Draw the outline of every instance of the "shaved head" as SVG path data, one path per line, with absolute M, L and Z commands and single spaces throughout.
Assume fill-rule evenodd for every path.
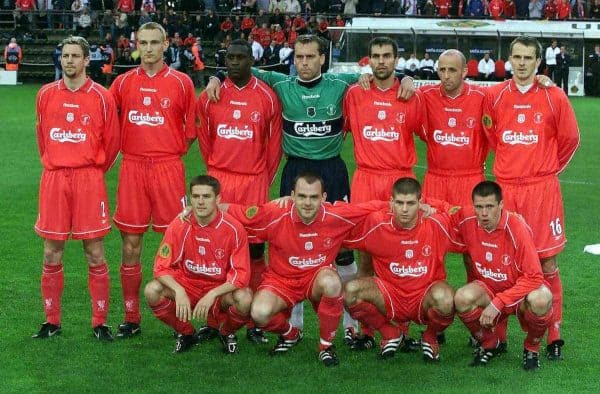
M 449 49 L 445 51 L 440 55 L 440 58 L 444 56 L 454 56 L 459 58 L 461 62 L 462 67 L 466 67 L 466 59 L 463 53 L 455 49 Z

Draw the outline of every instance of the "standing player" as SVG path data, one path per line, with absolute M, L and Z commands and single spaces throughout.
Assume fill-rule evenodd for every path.
M 450 218 L 446 215 L 435 215 L 426 217 L 420 212 L 421 196 L 421 186 L 414 178 L 400 178 L 392 185 L 391 212 L 387 209 L 371 213 L 362 224 L 353 230 L 344 246 L 366 251 L 372 255 L 375 276 L 359 278 L 348 282 L 345 287 L 345 304 L 351 315 L 362 323 L 381 332 L 381 358 L 393 357 L 404 338 L 401 327 L 411 320 L 428 326 L 420 339 L 425 362 L 439 362 L 439 346 L 437 335 L 442 332 L 452 323 L 454 315 L 453 299 L 454 291 L 446 281 L 444 258 L 446 253 L 455 242 L 448 232 Z M 373 338 L 367 338 L 373 344 Z
M 252 304 L 251 315 L 257 326 L 280 335 L 278 342 L 271 351 L 272 355 L 285 353 L 302 339 L 302 330 L 292 326 L 288 320 L 292 306 L 306 299 L 310 300 L 317 314 L 320 334 L 319 358 L 326 367 L 339 364 L 333 341 L 343 309 L 342 282 L 333 265 L 343 240 L 351 229 L 358 224 L 373 209 L 381 208 L 382 204 L 372 203 L 359 206 L 350 206 L 346 204 L 334 205 L 325 202 L 326 196 L 323 180 L 317 174 L 306 172 L 298 175 L 291 195 L 294 203 L 285 209 L 272 204 L 267 204 L 260 207 L 243 207 L 235 204 L 228 208 L 232 216 L 244 224 L 249 234 L 269 242 L 269 264 Z
M 325 53 L 327 46 L 322 39 L 315 35 L 301 35 L 296 39 L 294 49 L 294 62 L 298 75 L 294 77 L 275 72 L 261 72 L 253 69 L 254 75 L 265 82 L 274 89 L 282 103 L 283 111 L 283 150 L 287 158 L 282 174 L 280 189 L 281 197 L 291 194 L 296 176 L 303 171 L 310 171 L 320 175 L 328 186 L 327 200 L 331 202 L 341 200 L 348 201 L 350 195 L 348 173 L 346 166 L 340 156 L 343 139 L 342 99 L 348 86 L 358 80 L 358 74 L 345 74 L 321 73 L 321 68 L 325 62 Z M 336 259 L 339 273 L 343 280 L 353 278 L 358 270 L 351 251 L 344 251 Z M 207 94 L 211 100 L 219 98 L 219 84 L 212 78 L 207 87 Z M 294 312 L 294 325 L 302 328 L 302 304 Z M 412 80 L 408 77 L 406 84 L 411 86 L 398 91 L 404 97 L 412 95 Z M 347 328 L 355 325 L 346 319 Z
M 163 62 L 163 54 L 168 46 L 165 30 L 158 23 L 148 22 L 139 28 L 137 34 L 137 47 L 140 52 L 141 66 L 117 77 L 110 89 L 114 95 L 121 114 L 123 160 L 119 178 L 117 198 L 117 207 L 114 220 L 121 233 L 123 241 L 122 254 L 121 279 L 125 309 L 125 322 L 118 327 L 118 337 L 126 338 L 140 333 L 139 291 L 142 278 L 142 270 L 140 261 L 143 236 L 152 222 L 153 231 L 163 232 L 185 204 L 185 179 L 184 168 L 181 158 L 196 135 L 194 114 L 195 94 L 193 84 L 188 76 L 170 68 Z
M 190 183 L 190 196 L 193 213 L 187 222 L 175 218 L 168 227 L 156 257 L 154 269 L 154 279 L 145 286 L 145 296 L 156 317 L 174 329 L 179 335 L 174 353 L 184 352 L 198 342 L 191 319 L 213 320 L 220 326 L 219 333 L 226 353 L 231 354 L 239 352 L 235 333 L 248 319 L 252 297 L 251 291 L 247 288 L 250 276 L 250 262 L 247 235 L 242 225 L 227 214 L 217 210 L 220 197 L 220 185 L 217 179 L 206 175 L 193 178 Z
M 110 230 L 109 210 L 104 175 L 112 165 L 118 152 L 120 139 L 118 117 L 114 100 L 110 93 L 87 77 L 85 70 L 89 62 L 89 45 L 83 37 L 70 37 L 62 41 L 61 65 L 64 77 L 59 81 L 44 85 L 38 93 L 36 106 L 37 118 L 37 141 L 43 169 L 40 186 L 38 219 L 34 229 L 44 240 L 43 271 L 41 285 L 46 321 L 34 338 L 47 338 L 61 333 L 61 299 L 64 285 L 63 258 L 65 242 L 70 236 L 74 239 L 82 240 L 89 271 L 88 284 L 92 302 L 92 325 L 94 334 L 99 340 L 112 341 L 113 337 L 106 321 L 109 304 L 109 274 L 104 252 L 103 238 Z
M 481 347 L 477 350 L 472 366 L 486 365 L 498 352 L 499 342 L 498 334 L 494 328 L 511 314 L 516 313 L 523 329 L 527 334 L 524 342 L 523 365 L 526 370 L 535 370 L 539 368 L 539 349 L 541 339 L 551 320 L 552 314 L 552 294 L 544 282 L 542 271 L 530 231 L 527 225 L 519 215 L 503 209 L 502 191 L 499 185 L 490 181 L 485 181 L 478 184 L 473 190 L 473 200 L 474 215 L 466 213 L 458 225 L 461 240 L 473 261 L 471 276 L 475 279 L 457 291 L 455 297 L 457 314 L 469 330 L 481 342 Z
M 544 274 L 552 292 L 554 314 L 548 332 L 547 357 L 551 360 L 562 360 L 561 348 L 564 343 L 560 334 L 562 315 L 562 287 L 556 257 L 565 246 L 563 206 L 558 176 L 566 167 L 579 144 L 579 132 L 574 112 L 564 92 L 559 88 L 540 89 L 535 78 L 535 72 L 541 61 L 541 46 L 535 38 L 523 36 L 515 39 L 510 46 L 510 61 L 514 69 L 513 78 L 490 89 L 490 107 L 483 119 L 491 146 L 495 151 L 494 173 L 498 182 L 504 190 L 504 207 L 522 215 L 533 230 L 533 236 Z
M 269 201 L 269 188 L 276 174 L 281 158 L 281 133 L 282 123 L 280 103 L 272 90 L 265 84 L 251 75 L 252 57 L 252 48 L 246 40 L 234 40 L 227 49 L 226 60 L 228 75 L 221 88 L 221 99 L 219 103 L 209 101 L 206 93 L 202 92 L 196 107 L 196 114 L 201 123 L 198 132 L 198 141 L 209 174 L 219 179 L 223 187 L 221 198 L 223 202 L 248 205 L 260 205 Z M 266 267 L 264 257 L 264 243 L 256 243 L 250 245 L 250 253 L 252 260 L 251 288 L 255 290 Z M 258 343 L 263 343 L 267 340 L 259 329 L 248 330 L 248 338 Z
M 396 94 L 400 84 L 395 76 L 394 69 L 398 59 L 398 51 L 396 42 L 387 37 L 376 37 L 369 44 L 369 60 L 373 75 L 370 89 L 366 90 L 356 83 L 349 88 L 343 101 L 345 125 L 345 129 L 352 133 L 354 144 L 354 156 L 357 167 L 353 177 L 351 189 L 351 202 L 357 203 L 375 200 L 387 200 L 392 186 L 397 179 L 404 177 L 414 177 L 413 168 L 417 161 L 413 133 L 423 134 L 424 130 L 423 111 L 421 98 L 417 96 L 405 101 L 397 101 Z M 372 266 L 370 256 L 360 251 L 359 277 L 372 275 Z M 372 338 L 372 334 L 367 330 L 366 335 Z M 407 340 L 405 345 L 411 342 Z

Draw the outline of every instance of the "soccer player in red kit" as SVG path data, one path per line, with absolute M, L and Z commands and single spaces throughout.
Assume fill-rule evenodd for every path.
M 184 352 L 199 341 L 190 322 L 192 318 L 205 320 L 212 319 L 220 326 L 219 333 L 225 352 L 230 354 L 239 352 L 235 332 L 245 324 L 248 318 L 252 297 L 251 290 L 247 288 L 250 277 L 250 263 L 247 234 L 242 225 L 227 214 L 217 209 L 220 198 L 220 184 L 216 178 L 206 175 L 193 178 L 190 183 L 190 197 L 193 211 L 188 220 L 182 221 L 178 218 L 174 219 L 168 227 L 155 259 L 154 279 L 145 286 L 145 295 L 148 303 L 156 317 L 174 329 L 179 334 L 174 352 Z
M 86 76 L 86 67 L 90 62 L 90 46 L 83 37 L 70 37 L 62 41 L 61 65 L 63 70 L 63 79 L 43 86 L 38 93 L 36 105 L 37 121 L 37 141 L 43 169 L 40 185 L 38 218 L 34 229 L 44 240 L 44 253 L 41 286 L 46 321 L 34 338 L 47 338 L 61 333 L 61 301 L 64 284 L 63 257 L 65 242 L 69 237 L 82 241 L 85 255 L 89 269 L 88 284 L 92 301 L 92 325 L 94 334 L 99 340 L 112 341 L 112 334 L 106 323 L 109 304 L 109 274 L 104 252 L 103 238 L 110 230 L 109 209 L 104 176 L 113 163 L 119 150 L 120 132 L 115 102 L 111 94 Z
M 119 326 L 117 337 L 127 338 L 140 333 L 139 291 L 142 278 L 142 270 L 140 261 L 143 237 L 152 222 L 153 231 L 163 232 L 186 204 L 185 173 L 181 158 L 187 151 L 189 145 L 196 137 L 194 108 L 195 102 L 195 91 L 191 79 L 185 74 L 168 67 L 163 60 L 163 53 L 168 46 L 164 28 L 156 23 L 150 22 L 141 26 L 137 33 L 137 47 L 140 52 L 141 62 L 140 66 L 116 78 L 110 89 L 115 96 L 121 119 L 123 160 L 119 176 L 116 213 L 113 220 L 121 232 L 123 242 L 122 251 L 121 279 L 125 310 L 125 322 Z
M 512 41 L 510 48 L 510 61 L 513 67 L 513 78 L 488 90 L 490 107 L 484 116 L 484 123 L 491 147 L 495 152 L 494 173 L 504 192 L 504 207 L 523 216 L 532 229 L 534 241 L 546 280 L 549 284 L 553 297 L 553 318 L 548 330 L 547 358 L 551 360 L 562 360 L 561 348 L 564 343 L 560 334 L 562 315 L 562 288 L 556 256 L 563 250 L 565 242 L 563 205 L 558 176 L 568 164 L 579 144 L 579 132 L 573 108 L 562 89 L 555 87 L 540 89 L 534 75 L 541 61 L 542 48 L 535 38 L 521 36 Z
M 418 94 L 407 101 L 397 100 L 397 92 L 401 82 L 395 77 L 395 68 L 398 58 L 398 50 L 396 42 L 388 37 L 376 37 L 369 44 L 369 63 L 374 75 L 370 89 L 366 90 L 356 83 L 348 88 L 343 103 L 345 130 L 352 133 L 356 166 L 351 185 L 351 202 L 357 203 L 375 200 L 387 200 L 392 186 L 396 180 L 402 177 L 414 177 L 413 168 L 417 161 L 413 134 L 422 134 L 424 130 L 423 104 Z M 360 251 L 359 277 L 372 275 L 373 269 L 370 255 Z M 372 338 L 372 333 L 363 326 L 363 334 Z M 407 325 L 405 334 L 409 333 Z
M 552 314 L 552 295 L 545 281 L 530 229 L 521 216 L 503 208 L 502 190 L 496 182 L 485 181 L 477 184 L 472 193 L 474 213 L 470 210 L 463 212 L 458 225 L 459 239 L 473 260 L 471 275 L 476 279 L 456 291 L 455 299 L 456 312 L 473 336 L 477 337 L 481 344 L 475 355 L 472 366 L 486 365 L 497 353 L 499 341 L 495 326 L 512 314 L 516 313 L 522 328 L 527 334 L 524 342 L 523 365 L 526 370 L 535 370 L 539 368 L 539 353 L 540 342 L 551 320 Z
M 439 361 L 439 346 L 437 335 L 442 332 L 452 323 L 454 315 L 453 301 L 454 291 L 446 281 L 444 259 L 446 252 L 459 247 L 449 233 L 450 221 L 449 215 L 441 214 L 425 217 L 420 210 L 421 198 L 421 186 L 414 178 L 400 178 L 392 185 L 391 212 L 388 208 L 372 213 L 352 231 L 344 246 L 363 250 L 373 255 L 374 276 L 360 278 L 346 283 L 344 297 L 346 307 L 354 318 L 382 333 L 380 358 L 392 358 L 404 339 L 402 328 L 409 320 L 428 326 L 420 339 L 425 362 Z
M 256 325 L 266 331 L 279 334 L 279 341 L 271 351 L 271 356 L 286 352 L 303 338 L 302 331 L 289 323 L 290 310 L 296 303 L 309 299 L 318 316 L 320 336 L 319 358 L 326 367 L 339 364 L 333 341 L 343 311 L 342 282 L 334 267 L 335 258 L 340 249 L 342 242 L 352 228 L 361 222 L 369 212 L 383 207 L 382 203 L 375 202 L 356 205 L 325 203 L 324 183 L 318 175 L 303 171 L 296 178 L 291 196 L 294 203 L 284 209 L 274 204 L 267 204 L 257 207 L 229 206 L 228 211 L 246 227 L 249 235 L 269 242 L 269 264 L 253 300 L 251 314 Z

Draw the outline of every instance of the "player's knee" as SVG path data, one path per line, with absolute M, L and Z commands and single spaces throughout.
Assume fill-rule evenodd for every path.
M 533 313 L 539 316 L 545 315 L 550 309 L 552 305 L 552 295 L 550 289 L 543 285 L 540 288 L 529 293 L 526 298 L 527 304 L 532 312 Z
M 264 242 L 259 244 L 250 244 L 249 248 L 250 258 L 253 260 L 258 260 L 262 259 L 264 255 L 265 246 Z
M 434 302 L 434 306 L 441 314 L 447 315 L 453 313 L 454 309 L 454 299 L 453 295 L 451 291 L 439 291 L 434 294 L 433 300 Z
M 162 284 L 156 280 L 152 280 L 145 286 L 144 291 L 144 295 L 147 301 L 150 306 L 155 305 L 159 302 L 163 288 Z
M 135 262 L 139 261 L 141 255 L 142 243 L 142 235 L 123 233 L 122 237 L 123 241 L 122 249 L 123 259 L 124 262 Z
M 545 258 L 541 259 L 542 271 L 545 273 L 554 273 L 558 268 L 558 263 L 556 259 L 556 256 L 551 256 L 553 257 Z
M 246 315 L 250 312 L 250 309 L 252 301 L 252 291 L 248 288 L 239 289 L 234 291 L 232 295 L 234 302 L 236 308 L 241 314 Z
M 44 242 L 44 263 L 52 265 L 53 264 L 57 264 L 61 262 L 64 250 L 64 242 Z
M 258 302 L 253 302 L 251 305 L 251 316 L 253 320 L 258 326 L 263 327 L 268 323 L 271 318 L 273 314 L 273 310 L 272 306 L 266 303 Z
M 319 276 L 317 283 L 322 290 L 323 295 L 330 297 L 337 296 L 341 295 L 342 289 L 342 284 L 341 280 L 337 274 L 333 272 L 326 272 Z
M 105 263 L 105 258 L 104 249 L 102 245 L 96 245 L 96 247 L 84 247 L 84 253 L 88 264 L 92 266 L 101 264 Z
M 475 302 L 475 296 L 471 290 L 467 287 L 464 287 L 457 290 L 454 296 L 454 304 L 456 311 L 460 313 L 465 312 L 471 309 Z
M 344 302 L 345 306 L 349 306 L 353 305 L 357 302 L 358 296 L 360 289 L 360 280 L 351 280 L 344 285 Z

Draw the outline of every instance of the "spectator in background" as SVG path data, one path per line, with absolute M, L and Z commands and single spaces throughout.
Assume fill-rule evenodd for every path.
M 215 58 L 216 66 L 219 67 L 226 67 L 225 60 L 226 55 L 227 51 L 227 48 L 224 42 L 220 42 L 220 47 L 215 53 Z
M 414 16 L 418 14 L 417 0 L 405 0 L 404 5 L 404 12 L 406 16 Z
M 276 25 L 274 26 L 275 30 L 272 34 L 272 41 L 276 41 L 277 45 L 282 45 L 286 40 L 285 33 L 282 29 L 280 25 Z
M 558 7 L 558 3 L 554 0 L 547 0 L 544 7 L 544 15 L 545 19 L 552 20 L 557 18 Z
M 259 12 L 255 20 L 255 25 L 260 27 L 261 26 L 264 24 L 269 24 L 269 15 L 267 15 L 265 11 L 259 10 Z
M 504 64 L 505 72 L 505 79 L 507 80 L 512 78 L 512 66 L 510 62 L 510 60 L 506 60 Z
M 285 0 L 270 0 L 269 3 L 269 7 L 268 9 L 269 13 L 275 13 L 277 9 L 280 13 L 285 13 L 287 8 L 287 4 Z
M 17 43 L 17 41 L 14 36 L 6 46 L 4 50 L 4 55 L 5 67 L 6 71 L 18 71 L 20 64 L 22 60 L 22 51 L 20 47 Z
M 264 65 L 270 66 L 278 64 L 280 61 L 279 56 L 279 52 L 280 48 L 278 44 L 275 40 L 272 40 L 269 46 L 264 49 L 262 60 Z
M 448 17 L 449 13 L 450 5 L 450 0 L 435 0 L 435 5 L 437 9 L 437 15 L 440 17 L 444 18 Z
M 134 4 L 134 0 L 119 0 L 116 9 L 119 11 L 126 14 L 130 14 L 134 12 L 135 9 Z
M 73 20 L 72 28 L 74 31 L 78 29 L 77 28 L 79 24 L 79 18 L 83 12 L 84 6 L 81 0 L 74 0 L 71 6 L 71 10 L 73 13 L 72 21 Z
M 488 13 L 492 19 L 496 20 L 501 19 L 503 15 L 504 5 L 504 0 L 491 0 L 488 4 Z
M 565 46 L 560 46 L 560 52 L 556 56 L 556 83 L 558 87 L 563 89 L 566 95 L 568 96 L 568 85 L 569 73 L 570 55 L 566 51 Z
M 113 26 L 113 17 L 112 10 L 108 9 L 104 11 L 104 12 L 98 23 L 99 35 L 101 39 L 106 38 L 106 33 L 110 32 L 112 37 L 115 37 L 115 33 Z
M 306 33 L 306 20 L 299 14 L 297 14 L 292 21 L 292 26 L 295 30 L 298 35 L 301 35 Z
M 482 17 L 484 14 L 484 4 L 482 0 L 470 0 L 468 4 L 468 9 L 467 16 L 478 17 Z
M 264 50 L 262 46 L 256 39 L 252 33 L 249 37 L 249 41 L 251 45 L 252 49 L 253 55 L 255 62 L 254 64 L 256 65 L 260 64 L 260 62 L 263 56 Z
M 494 80 L 495 74 L 494 75 L 495 69 L 495 62 L 491 58 L 489 52 L 486 52 L 478 64 L 478 74 L 479 80 L 484 81 L 490 81 Z
M 557 45 L 557 40 L 553 39 L 550 46 L 546 48 L 545 55 L 545 62 L 547 69 L 547 75 L 554 81 L 556 81 L 555 68 L 556 70 L 556 56 L 560 53 L 560 49 Z
M 301 12 L 301 8 L 300 1 L 298 0 L 287 0 L 286 3 L 286 8 L 285 12 L 288 14 L 296 14 Z
M 409 58 L 406 62 L 404 74 L 408 76 L 413 77 L 417 76 L 418 71 L 420 66 L 420 62 L 416 57 L 415 53 L 411 53 Z
M 341 0 L 344 4 L 343 14 L 349 16 L 356 14 L 357 10 L 356 11 L 356 6 L 359 2 L 359 0 Z
M 571 18 L 571 5 L 569 1 L 570 0 L 559 0 L 558 6 L 557 9 L 557 19 L 561 20 L 565 20 Z
M 255 26 L 255 22 L 253 18 L 252 18 L 250 14 L 246 14 L 242 20 L 241 23 L 241 29 L 245 36 L 245 37 L 249 37 L 248 36 L 254 27 Z
M 514 1 L 512 0 L 504 0 L 503 10 L 503 14 L 505 19 L 511 19 L 515 17 L 516 15 L 516 5 Z
M 584 19 L 588 13 L 587 11 L 586 13 L 586 4 L 584 0 L 576 0 L 575 4 L 573 5 L 571 13 L 572 17 L 579 19 Z
M 516 17 L 519 19 L 528 19 L 529 17 L 529 1 L 531 0 L 515 0 L 515 7 Z M 552 0 L 547 0 L 550 1 Z
M 428 80 L 434 79 L 434 62 L 430 57 L 428 53 L 425 53 L 423 58 L 420 63 L 419 68 L 419 74 L 421 78 L 421 79 Z
M 84 7 L 81 14 L 78 19 L 78 23 L 76 27 L 76 33 L 81 36 L 87 39 L 88 35 L 89 36 L 92 24 L 92 20 L 88 9 Z
M 62 43 L 59 43 L 55 48 L 53 52 L 52 57 L 54 65 L 55 73 L 55 79 L 53 80 L 57 81 L 61 79 L 62 77 L 61 54 L 62 56 Z
M 279 62 L 282 64 L 286 65 L 289 71 L 289 66 L 292 60 L 291 58 L 290 60 L 290 55 L 293 51 L 288 42 L 284 42 L 282 47 L 280 48 L 279 53 Z
M 138 25 L 142 25 L 149 22 L 152 22 L 153 20 L 152 16 L 144 9 L 140 11 L 140 16 L 138 20 Z M 156 15 L 156 13 L 152 14 L 155 15 Z
M 195 41 L 191 47 L 191 50 L 194 56 L 194 60 L 192 70 L 192 74 L 191 76 L 195 87 L 204 88 L 204 71 L 205 67 L 204 60 L 204 54 L 202 46 L 201 47 L 200 37 L 197 37 Z
M 269 26 L 276 25 L 276 24 L 283 25 L 285 22 L 285 15 L 278 9 L 276 9 L 275 12 L 270 15 L 269 20 Z
M 592 19 L 600 19 L 600 0 L 592 0 L 589 11 L 589 18 Z
M 532 19 L 541 19 L 542 17 L 543 12 L 544 2 L 543 0 L 530 0 L 529 3 L 528 7 L 529 11 L 529 18 Z
M 215 38 L 219 29 L 219 25 L 217 16 L 213 13 L 212 9 L 208 9 L 205 17 L 204 18 L 204 26 L 203 30 L 206 37 L 211 37 Z
M 399 79 L 400 79 L 404 76 L 405 72 L 406 64 L 406 59 L 399 53 L 399 54 L 397 62 L 395 67 L 395 71 Z
M 25 15 L 29 21 L 32 28 L 35 28 L 36 25 L 35 20 L 35 15 L 34 13 L 37 9 L 36 0 L 16 0 L 15 5 L 15 11 L 19 11 L 19 15 Z
M 586 94 L 598 97 L 600 94 L 600 45 L 596 44 L 594 48 L 594 53 L 590 54 L 587 59 L 585 67 L 586 67 Z
M 256 14 L 258 11 L 258 7 L 257 0 L 246 0 L 242 2 L 242 11 L 245 13 L 252 14 Z
M 176 70 L 179 70 L 181 66 L 180 51 L 180 47 L 176 40 L 171 39 L 170 44 L 166 51 L 164 56 L 165 62 L 168 66 Z M 190 45 L 191 47 L 191 42 Z

